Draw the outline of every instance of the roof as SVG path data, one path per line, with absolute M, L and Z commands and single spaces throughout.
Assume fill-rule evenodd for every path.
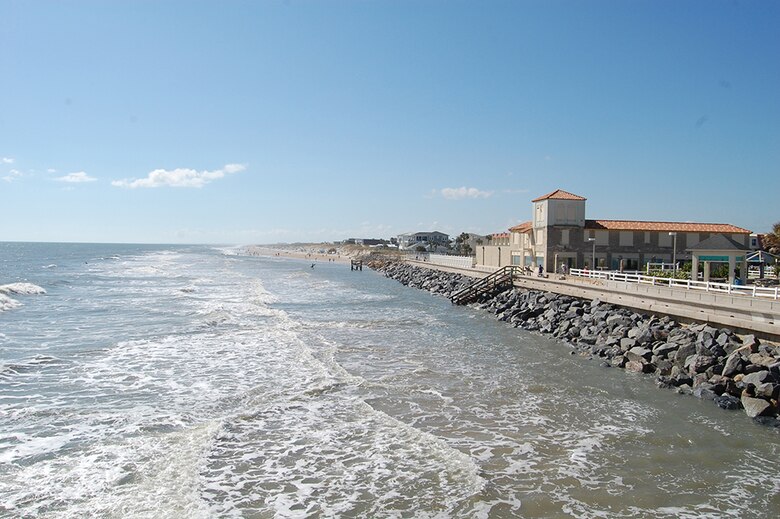
M 585 220 L 585 229 L 610 230 L 640 231 L 683 232 L 697 232 L 714 233 L 737 234 L 750 234 L 749 230 L 729 224 L 677 222 L 641 221 L 618 220 Z
M 510 228 L 509 229 L 510 232 L 514 232 L 523 233 L 529 232 L 532 228 L 532 222 L 530 221 L 526 221 Z
M 505 238 L 510 236 L 510 233 L 494 233 L 491 235 L 489 235 L 493 238 Z
M 559 189 L 531 201 L 534 202 L 551 199 L 562 200 L 578 200 L 583 201 L 587 199 L 585 198 Z
M 697 251 L 708 250 L 717 251 L 740 250 L 749 250 L 749 248 L 739 243 L 728 237 L 721 234 L 716 234 L 688 248 L 687 250 Z

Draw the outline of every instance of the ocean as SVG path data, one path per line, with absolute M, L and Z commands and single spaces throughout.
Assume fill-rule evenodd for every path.
M 656 388 L 652 377 L 600 367 L 597 361 L 575 355 L 561 342 L 516 329 L 475 309 L 454 306 L 446 299 L 403 286 L 370 270 L 350 271 L 349 265 L 241 255 L 239 249 L 195 246 L 0 243 L 0 517 L 130 517 L 134 518 L 461 517 L 774 517 L 780 509 L 780 433 L 753 423 L 743 413 L 723 411 L 710 403 Z

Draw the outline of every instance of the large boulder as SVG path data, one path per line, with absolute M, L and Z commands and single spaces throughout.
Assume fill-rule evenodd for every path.
M 768 415 L 771 411 L 771 403 L 763 399 L 750 397 L 750 396 L 743 395 L 741 399 L 742 406 L 743 406 L 747 415 L 752 418 L 754 417 Z

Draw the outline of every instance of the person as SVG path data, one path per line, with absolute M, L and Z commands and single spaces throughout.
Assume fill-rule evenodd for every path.
M 539 277 L 543 277 L 544 268 L 543 265 L 539 264 L 538 269 L 538 275 Z

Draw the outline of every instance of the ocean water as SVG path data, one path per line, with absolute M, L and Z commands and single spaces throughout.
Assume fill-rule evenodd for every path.
M 448 300 L 406 287 L 370 271 L 352 272 L 348 266 L 238 255 L 235 250 L 196 246 L 157 246 L 0 243 L 0 517 L 270 517 L 775 517 L 780 507 L 780 436 L 777 431 L 754 424 L 741 413 L 721 411 L 712 404 L 655 388 L 652 378 L 600 367 L 553 340 L 515 329 L 476 310 L 452 306 Z

